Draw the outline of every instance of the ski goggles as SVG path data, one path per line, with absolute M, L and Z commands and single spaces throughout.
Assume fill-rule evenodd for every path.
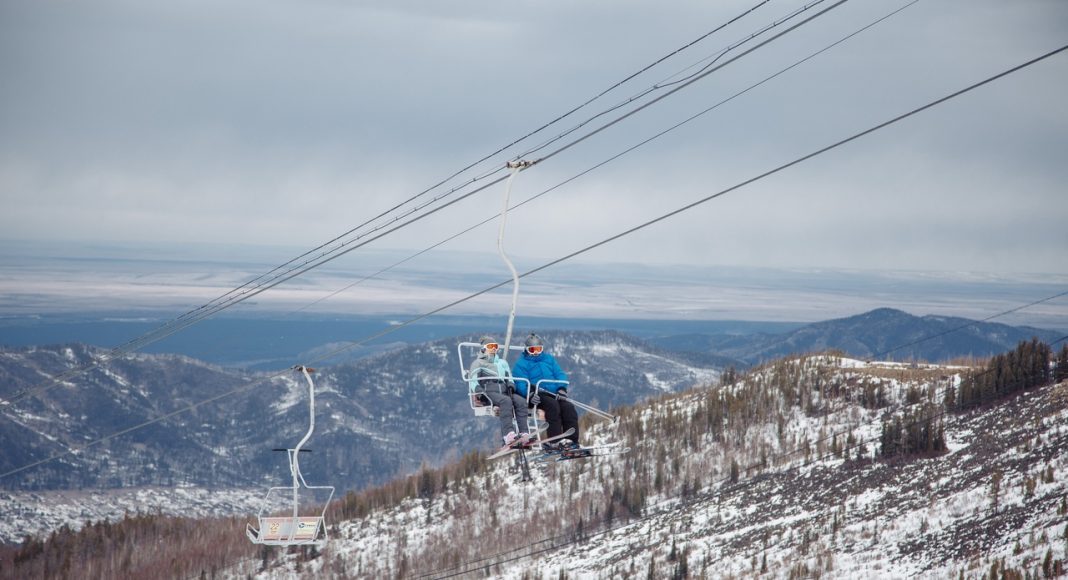
M 526 348 L 526 352 L 532 355 L 537 355 L 542 353 L 545 347 L 541 346 L 530 346 Z
M 498 350 L 499 347 L 498 343 L 492 342 L 483 345 L 482 348 L 486 350 Z

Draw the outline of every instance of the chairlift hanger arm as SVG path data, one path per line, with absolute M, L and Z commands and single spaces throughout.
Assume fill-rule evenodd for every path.
M 509 353 L 517 306 L 519 291 L 519 275 L 514 265 L 505 253 L 503 243 L 508 211 L 510 202 L 510 193 L 513 180 L 519 172 L 534 165 L 535 162 L 524 160 L 515 160 L 505 164 L 511 171 L 506 184 L 500 220 L 497 245 L 499 254 L 512 274 L 513 283 L 512 302 L 505 337 L 503 357 L 506 361 Z

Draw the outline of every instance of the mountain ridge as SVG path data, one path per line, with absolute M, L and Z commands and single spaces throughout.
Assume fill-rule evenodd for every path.
M 687 343 L 700 347 L 687 349 L 700 352 L 711 351 L 720 356 L 737 359 L 746 364 L 753 364 L 789 355 L 838 350 L 855 357 L 913 361 L 943 362 L 960 357 L 984 358 L 1011 349 L 1020 341 L 1036 337 L 1049 343 L 1062 336 L 1060 332 L 1024 326 L 1018 327 L 993 322 L 938 315 L 916 316 L 893 308 L 879 308 L 856 315 L 809 324 L 781 334 L 725 335 L 690 335 L 657 338 L 649 341 L 661 347 L 683 349 Z
M 278 457 L 269 449 L 291 445 L 307 430 L 307 387 L 301 377 L 226 369 L 177 355 L 132 354 L 109 361 L 81 376 L 78 383 L 62 383 L 17 403 L 0 418 L 0 437 L 23 444 L 0 450 L 0 474 L 92 442 L 103 441 L 83 453 L 67 454 L 0 484 L 6 488 L 55 489 L 191 484 L 210 487 L 245 487 L 262 485 L 281 475 Z M 417 468 L 423 461 L 437 463 L 461 449 L 494 445 L 494 421 L 472 421 L 454 344 L 463 338 L 428 342 L 334 366 L 320 367 L 316 377 L 317 420 L 313 455 L 302 462 L 310 473 L 330 473 L 344 489 L 363 487 Z M 689 386 L 716 376 L 719 368 L 708 362 L 699 364 L 650 347 L 637 338 L 609 331 L 543 333 L 547 340 L 560 346 L 559 359 L 571 373 L 573 395 L 591 404 L 606 407 Z M 81 345 L 0 350 L 0 370 L 5 398 L 78 366 L 105 359 L 106 350 Z M 624 371 L 623 359 L 641 359 L 649 373 L 633 375 Z M 112 433 L 147 423 L 135 436 L 106 440 Z M 224 393 L 233 393 L 221 404 L 199 405 Z M 422 435 L 431 431 L 438 435 L 430 442 Z

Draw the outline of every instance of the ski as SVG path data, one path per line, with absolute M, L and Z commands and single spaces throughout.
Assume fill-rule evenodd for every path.
M 487 459 L 494 459 L 505 456 L 517 451 L 529 449 L 539 443 L 544 443 L 567 437 L 574 433 L 574 429 L 572 428 L 559 435 L 540 440 L 541 441 L 535 440 L 528 441 L 526 445 L 518 444 L 514 444 L 510 446 L 505 446 L 501 448 L 496 452 L 488 456 Z
M 556 462 L 593 457 L 621 454 L 629 452 L 630 448 L 623 448 L 621 441 L 586 447 L 580 447 L 561 450 L 554 453 Z
M 536 463 L 544 463 L 550 461 L 559 461 L 593 456 L 619 454 L 629 451 L 630 448 L 620 449 L 622 442 L 618 441 L 609 443 L 590 446 L 584 446 L 574 447 L 567 449 L 552 449 L 534 457 L 532 461 Z

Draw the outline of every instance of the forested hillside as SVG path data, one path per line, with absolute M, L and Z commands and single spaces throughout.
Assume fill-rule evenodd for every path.
M 556 578 L 579 573 L 600 578 L 639 577 L 850 577 L 874 573 L 888 576 L 1053 577 L 1063 572 L 1068 548 L 1068 383 L 1068 346 L 1055 353 L 1036 342 L 1025 342 L 1009 353 L 976 367 L 866 363 L 833 354 L 781 360 L 680 394 L 666 394 L 649 403 L 618 409 L 618 423 L 584 421 L 589 443 L 621 439 L 632 451 L 623 455 L 550 464 L 533 485 L 520 483 L 507 459 L 490 463 L 475 452 L 441 469 L 425 468 L 415 475 L 341 499 L 328 511 L 333 538 L 324 551 L 260 549 L 235 541 L 241 522 L 218 520 L 182 532 L 183 521 L 163 517 L 134 517 L 113 526 L 94 526 L 41 543 L 32 542 L 1 557 L 5 577 L 26 577 L 67 568 L 101 570 L 101 577 L 120 577 L 144 556 L 146 544 L 181 535 L 189 557 L 170 560 L 183 575 L 246 577 L 474 577 Z M 969 403 L 958 394 L 995 376 L 994 396 Z M 69 549 L 86 543 L 99 547 L 93 552 Z
M 108 361 L 76 381 L 50 385 L 46 379 L 107 358 L 107 351 L 82 344 L 0 350 L 0 397 L 9 398 L 28 390 L 34 395 L 21 398 L 0 414 L 0 438 L 22 444 L 0 448 L 0 474 L 59 455 L 57 459 L 0 479 L 0 489 L 19 490 L 196 486 L 209 488 L 250 487 L 273 484 L 284 472 L 284 461 L 270 449 L 294 445 L 307 429 L 307 384 L 295 372 L 255 373 L 223 368 L 180 356 L 135 354 Z M 306 460 L 308 472 L 321 474 L 342 489 L 362 488 L 417 469 L 423 460 L 436 463 L 494 443 L 492 424 L 471 422 L 455 344 L 466 337 L 416 344 L 399 353 L 384 354 L 341 365 L 321 368 L 316 374 L 318 418 L 312 456 Z M 660 351 L 626 334 L 603 331 L 547 333 L 547 337 L 572 375 L 577 396 L 596 405 L 609 406 L 631 403 L 660 393 L 676 391 L 716 376 L 720 368 Z M 639 364 L 647 372 L 627 373 L 627 364 Z M 113 438 L 115 432 L 133 427 L 138 429 L 125 437 Z M 95 444 L 84 453 L 67 453 L 90 442 Z

